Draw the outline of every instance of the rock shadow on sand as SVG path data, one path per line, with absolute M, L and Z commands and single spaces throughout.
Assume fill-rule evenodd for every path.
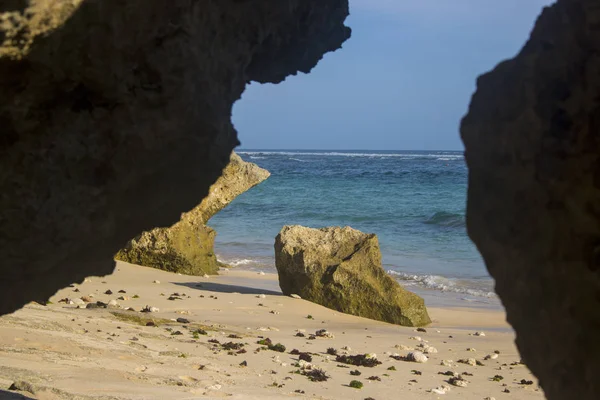
M 0 399 L 7 400 L 34 400 L 34 398 L 21 394 L 0 389 Z
M 184 286 L 189 288 L 219 293 L 234 293 L 258 295 L 262 294 L 276 296 L 285 296 L 280 292 L 266 289 L 247 286 L 233 285 L 211 282 L 204 282 L 200 283 L 196 282 L 170 282 L 176 285 Z

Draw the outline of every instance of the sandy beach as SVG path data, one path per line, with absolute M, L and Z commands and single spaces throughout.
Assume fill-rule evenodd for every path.
M 0 317 L 0 399 L 192 399 L 221 398 L 244 399 L 473 399 L 543 399 L 543 393 L 520 357 L 514 345 L 514 336 L 501 310 L 471 307 L 429 307 L 433 323 L 422 331 L 346 315 L 303 300 L 281 295 L 276 275 L 225 269 L 221 275 L 206 278 L 180 275 L 119 262 L 114 274 L 104 277 L 92 277 L 59 291 L 46 306 L 33 303 L 13 314 Z M 374 353 L 381 364 L 370 367 L 345 364 L 349 356 Z M 82 298 L 105 303 L 115 299 L 119 305 L 92 309 L 68 303 Z M 430 350 L 425 363 L 410 362 L 405 359 L 412 350 Z M 329 379 L 315 383 L 309 379 L 315 369 L 321 369 Z M 358 389 L 348 386 L 354 379 L 364 386 Z M 271 349 L 256 342 L 270 338 Z M 139 312 L 146 306 L 159 308 L 153 312 Z M 310 337 L 321 330 L 324 337 Z

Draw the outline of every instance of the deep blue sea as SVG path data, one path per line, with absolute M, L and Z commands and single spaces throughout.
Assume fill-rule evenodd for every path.
M 270 178 L 237 198 L 225 209 L 212 218 L 208 224 L 217 230 L 216 251 L 220 261 L 242 268 L 275 272 L 273 240 L 284 225 L 298 224 L 309 227 L 348 226 L 377 235 L 380 243 L 384 268 L 407 288 L 443 292 L 467 301 L 496 302 L 492 281 L 477 250 L 466 235 L 465 218 L 467 171 L 462 152 L 448 151 L 312 151 L 237 150 L 238 154 L 245 160 L 255 163 L 271 172 Z

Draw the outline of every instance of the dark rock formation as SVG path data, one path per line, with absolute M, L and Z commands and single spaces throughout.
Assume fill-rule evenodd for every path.
M 128 243 L 126 247 L 118 252 L 115 259 L 135 264 L 191 275 L 217 274 L 219 264 L 214 252 L 214 241 L 216 233 L 213 229 L 205 225 L 212 216 L 224 208 L 239 195 L 265 180 L 270 176 L 269 172 L 259 167 L 255 164 L 243 161 L 237 154 L 232 153 L 231 160 L 217 181 L 210 188 L 209 193 L 198 206 L 189 212 L 183 214 L 180 221 L 168 228 L 156 228 L 150 231 L 144 232 Z
M 174 223 L 204 197 L 229 160 L 230 153 L 239 140 L 230 120 L 232 105 L 240 97 L 247 82 L 279 82 L 292 73 L 309 72 L 326 52 L 338 49 L 351 32 L 343 23 L 348 13 L 347 0 L 242 1 L 90 0 L 58 0 L 50 2 L 10 2 L 0 10 L 0 314 L 11 312 L 31 300 L 44 301 L 59 288 L 90 275 L 109 274 L 114 268 L 113 256 L 129 240 L 145 230 Z
M 381 321 L 408 326 L 422 326 L 431 322 L 422 298 L 404 289 L 384 271 L 381 265 L 381 255 L 376 234 L 363 233 L 349 227 L 333 227 L 318 229 L 313 229 L 300 226 L 285 226 L 275 240 L 275 255 L 280 287 L 285 295 L 297 294 L 305 299 L 338 311 Z
M 469 234 L 480 250 L 496 283 L 496 290 L 507 310 L 507 318 L 517 332 L 517 345 L 527 365 L 538 378 L 549 399 L 600 399 L 600 218 L 600 47 L 600 8 L 596 0 L 560 0 L 543 11 L 526 45 L 514 59 L 501 63 L 491 72 L 479 78 L 469 111 L 461 126 L 469 172 L 469 185 L 467 219 Z

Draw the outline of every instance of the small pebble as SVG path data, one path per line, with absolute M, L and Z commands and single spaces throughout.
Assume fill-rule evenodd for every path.
M 295 299 L 301 299 L 301 296 L 300 296 L 296 294 L 292 294 L 289 296 Z

